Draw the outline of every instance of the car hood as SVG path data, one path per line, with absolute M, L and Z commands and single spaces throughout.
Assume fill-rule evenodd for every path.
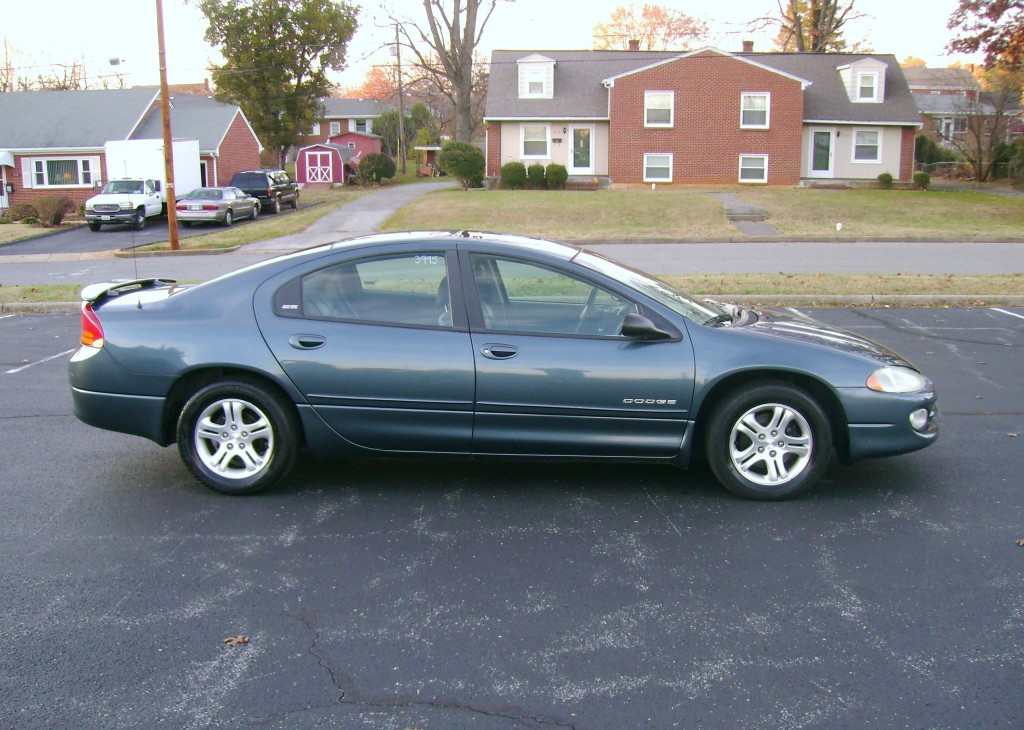
M 889 365 L 907 367 L 917 370 L 915 366 L 897 353 L 874 341 L 855 333 L 811 319 L 772 310 L 756 310 L 757 320 L 745 325 L 740 325 L 740 328 L 774 337 L 789 339 L 836 349 Z

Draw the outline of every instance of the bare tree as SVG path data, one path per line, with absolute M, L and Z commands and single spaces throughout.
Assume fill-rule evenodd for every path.
M 615 8 L 607 22 L 599 22 L 593 26 L 594 46 L 596 50 L 628 49 L 631 41 L 638 41 L 643 50 L 688 50 L 690 43 L 704 41 L 708 32 L 707 24 L 679 10 L 646 2 L 638 9 L 635 3 Z
M 479 79 L 474 58 L 475 51 L 499 0 L 422 0 L 426 20 L 420 22 L 390 14 L 391 20 L 398 28 L 403 40 L 401 44 L 412 52 L 415 66 L 452 102 L 454 108 L 455 136 L 456 141 L 470 142 L 475 128 L 473 119 L 474 85 Z
M 840 52 L 847 50 L 846 42 L 843 36 L 843 28 L 849 21 L 864 16 L 853 9 L 855 0 L 777 0 L 778 15 L 759 18 L 750 25 L 752 29 L 761 30 L 772 27 L 779 28 L 775 43 L 778 50 L 785 52 L 817 53 Z
M 946 144 L 956 150 L 971 169 L 976 180 L 987 181 L 993 177 L 1003 146 L 1009 139 L 1009 125 L 1013 117 L 1013 110 L 1018 106 L 1024 84 L 1024 68 L 997 67 L 986 72 L 982 80 L 983 93 L 974 99 L 966 98 L 961 102 L 958 116 L 959 130 L 945 136 Z

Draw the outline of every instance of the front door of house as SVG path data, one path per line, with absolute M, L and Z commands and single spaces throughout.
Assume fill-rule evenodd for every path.
M 809 177 L 826 178 L 833 177 L 834 161 L 835 129 L 825 129 L 823 130 L 814 130 L 811 135 L 810 156 L 810 163 Z
M 9 207 L 9 203 L 6 190 L 7 179 L 6 176 L 6 168 L 0 164 L 0 211 L 6 211 Z
M 572 149 L 570 151 L 567 170 L 570 175 L 594 175 L 594 165 L 593 161 L 594 155 L 594 126 L 570 126 L 568 134 Z

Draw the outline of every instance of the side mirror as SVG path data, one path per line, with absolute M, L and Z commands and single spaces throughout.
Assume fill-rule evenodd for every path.
M 621 329 L 621 334 L 625 337 L 632 339 L 650 341 L 675 338 L 676 334 L 668 331 L 660 327 L 647 317 L 636 313 L 630 313 L 625 316 Z

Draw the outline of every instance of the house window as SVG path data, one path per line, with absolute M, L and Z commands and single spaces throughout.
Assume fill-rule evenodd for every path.
M 367 126 L 367 120 L 363 119 L 354 120 L 354 131 L 362 133 L 366 133 L 368 131 Z
M 876 163 L 881 161 L 880 152 L 881 140 L 879 131 L 875 130 L 856 130 L 854 134 L 854 151 L 853 162 L 867 162 Z
M 878 74 L 874 72 L 869 73 L 859 73 L 857 76 L 857 101 L 864 102 L 874 102 L 878 101 L 877 95 L 878 87 Z
M 644 155 L 643 160 L 643 182 L 672 182 L 672 172 L 673 154 L 649 153 Z
M 768 174 L 768 155 L 741 155 L 739 158 L 739 182 L 744 183 L 766 183 Z
M 95 168 L 90 158 L 50 158 L 33 160 L 33 187 L 59 187 L 92 186 Z
M 315 122 L 312 126 L 310 134 L 313 135 L 320 135 L 320 122 Z
M 532 68 L 526 68 L 524 72 L 525 94 L 526 97 L 546 97 L 546 69 L 542 67 L 536 67 Z
M 331 121 L 329 124 L 329 135 L 333 136 L 337 135 L 341 133 L 341 125 L 339 121 Z
M 645 93 L 645 127 L 669 127 L 673 126 L 674 106 L 674 92 L 649 91 Z
M 549 146 L 549 125 L 524 125 L 522 128 L 522 157 L 527 158 L 547 158 Z
M 766 93 L 742 93 L 741 98 L 741 128 L 752 129 L 767 129 L 769 125 L 770 94 Z

